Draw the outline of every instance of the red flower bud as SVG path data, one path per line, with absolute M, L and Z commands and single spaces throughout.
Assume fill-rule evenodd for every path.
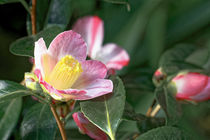
M 197 101 L 202 101 L 210 99 L 210 77 L 207 77 L 209 76 L 194 72 L 189 72 L 187 73 L 181 73 L 175 76 L 172 80 L 172 84 L 175 84 L 176 90 L 176 98 L 180 100 L 187 100 L 194 101 L 199 102 Z

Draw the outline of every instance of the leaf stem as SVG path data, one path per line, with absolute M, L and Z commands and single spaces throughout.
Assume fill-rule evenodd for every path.
M 32 30 L 32 35 L 35 35 L 36 33 L 36 0 L 32 0 L 32 3 L 31 16 Z
M 54 106 L 55 105 L 50 104 L 50 107 L 53 114 L 56 120 L 58 126 L 63 140 L 67 140 L 64 128 L 64 125 L 59 118 L 59 117 Z

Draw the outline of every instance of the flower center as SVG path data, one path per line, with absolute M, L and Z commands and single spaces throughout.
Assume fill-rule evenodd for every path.
M 55 66 L 49 76 L 46 77 L 45 80 L 47 82 L 56 89 L 61 90 L 67 89 L 71 87 L 78 78 L 83 71 L 82 68 L 81 64 L 75 59 L 70 55 L 67 55 L 61 59 Z

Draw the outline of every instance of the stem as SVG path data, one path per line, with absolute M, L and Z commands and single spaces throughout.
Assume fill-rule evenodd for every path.
M 56 111 L 54 106 L 51 104 L 50 103 L 50 107 L 53 114 L 56 120 L 58 126 L 63 140 L 67 140 L 64 128 L 64 125 L 59 118 L 59 117 Z
M 148 118 L 150 116 L 153 108 L 156 102 L 156 99 L 155 101 L 154 99 L 152 104 L 148 109 L 146 115 Z
M 21 3 L 28 13 L 31 14 L 30 9 L 28 5 L 25 1 L 26 0 L 20 0 Z
M 32 3 L 31 16 L 32 30 L 32 35 L 35 35 L 36 33 L 36 0 L 32 0 Z
M 161 107 L 159 104 L 155 107 L 155 108 L 151 113 L 151 117 L 154 117 L 159 111 Z

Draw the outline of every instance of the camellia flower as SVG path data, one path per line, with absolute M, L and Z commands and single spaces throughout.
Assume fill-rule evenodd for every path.
M 111 80 L 104 79 L 107 73 L 107 69 L 105 65 L 99 61 L 93 60 L 86 60 L 86 53 L 87 49 L 86 44 L 79 34 L 75 32 L 70 30 L 71 31 L 66 31 L 57 35 L 55 39 L 51 43 L 48 50 L 42 37 L 35 43 L 34 57 L 35 55 L 35 67 L 34 74 L 28 73 L 25 74 L 26 84 L 27 87 L 34 89 L 34 82 L 39 82 L 44 91 L 48 93 L 56 100 L 67 101 L 72 99 L 77 100 L 85 100 L 90 99 L 112 92 L 113 84 Z
M 111 43 L 107 44 L 102 47 L 103 39 L 104 35 L 104 31 L 103 22 L 99 17 L 95 16 L 87 16 L 89 17 L 84 17 L 78 20 L 73 27 L 73 30 L 79 33 L 80 33 L 87 43 L 88 47 L 87 52 L 88 56 L 92 59 L 101 61 L 106 65 L 109 70 L 119 70 L 123 68 L 124 66 L 128 65 L 129 61 L 129 57 L 126 51 L 117 45 L 113 43 Z
M 96 140 L 107 140 L 107 135 L 101 130 L 89 121 L 83 114 L 84 113 L 78 112 L 73 114 L 73 118 L 79 128 L 82 133 L 86 134 L 92 138 Z
M 199 73 L 193 72 L 188 72 L 186 73 L 181 73 L 176 76 L 172 79 L 172 84 L 175 84 L 176 90 L 176 98 L 180 100 L 187 100 L 194 101 L 199 102 L 197 101 L 202 101 L 210 99 L 210 77 L 207 76 Z

